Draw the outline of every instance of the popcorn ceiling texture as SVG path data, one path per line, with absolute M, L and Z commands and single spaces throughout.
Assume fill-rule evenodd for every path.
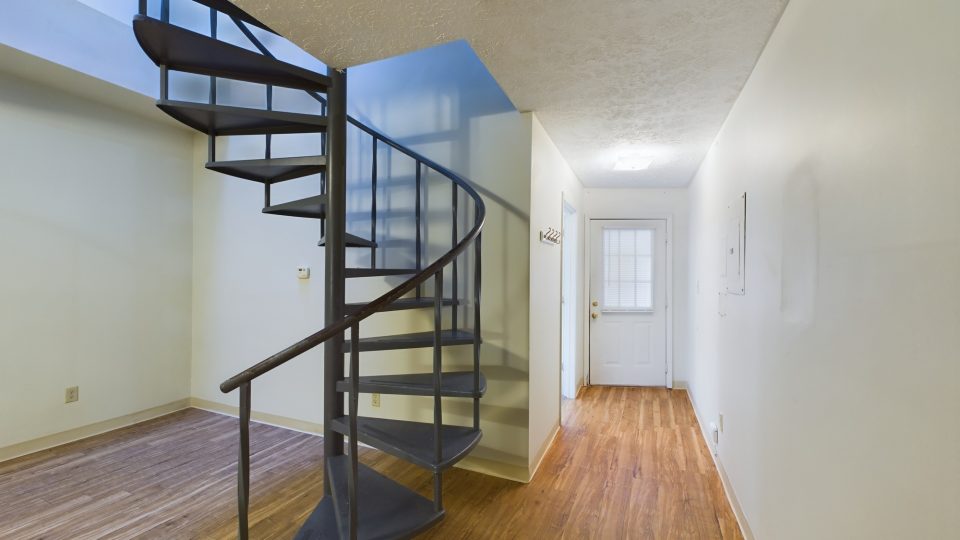
M 234 2 L 330 66 L 348 67 L 455 40 L 466 39 L 520 111 L 533 110 L 583 183 L 589 187 L 679 187 L 688 185 L 749 74 L 788 0 L 238 0 Z M 619 154 L 649 154 L 656 159 L 647 171 L 616 172 L 611 169 Z

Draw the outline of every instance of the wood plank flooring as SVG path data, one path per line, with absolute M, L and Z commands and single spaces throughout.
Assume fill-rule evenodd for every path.
M 446 519 L 421 537 L 441 539 L 563 538 L 742 539 L 684 390 L 592 387 L 564 406 L 564 426 L 533 481 L 525 485 L 458 469 L 447 472 L 444 478 Z M 237 420 L 193 408 L 130 427 L 0 464 L 0 539 L 215 539 L 235 537 Z M 322 496 L 322 438 L 274 427 L 252 423 L 251 539 L 290 539 Z M 429 497 L 432 477 L 423 470 L 373 450 L 363 451 L 361 460 Z

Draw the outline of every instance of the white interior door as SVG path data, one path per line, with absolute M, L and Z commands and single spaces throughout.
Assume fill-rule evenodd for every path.
M 667 369 L 666 220 L 591 220 L 590 241 L 590 383 L 596 385 L 639 386 L 665 386 Z

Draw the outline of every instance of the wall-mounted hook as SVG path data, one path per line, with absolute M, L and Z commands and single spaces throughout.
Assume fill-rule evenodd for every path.
M 556 245 L 560 243 L 561 239 L 561 232 L 551 227 L 548 228 L 548 229 L 540 231 L 540 241 L 547 244 Z

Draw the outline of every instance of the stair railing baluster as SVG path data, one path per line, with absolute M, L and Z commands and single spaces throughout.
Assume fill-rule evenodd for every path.
M 208 133 L 208 162 L 212 163 L 216 161 L 216 137 L 214 133 Z M 211 38 L 217 39 L 218 35 L 218 13 L 214 8 L 210 8 L 210 28 Z M 209 105 L 215 105 L 217 101 L 217 84 L 215 76 L 209 76 Z
M 169 23 L 170 13 L 170 4 L 169 0 L 161 0 L 161 21 L 165 23 Z
M 372 137 L 372 143 L 371 192 L 371 235 L 370 240 L 375 243 L 377 236 L 377 181 L 378 171 L 377 167 L 378 155 L 378 141 L 376 137 Z M 371 245 L 371 268 L 376 268 L 376 245 Z
M 328 157 L 327 150 L 327 136 L 325 132 L 320 134 L 320 140 L 321 154 Z M 320 193 L 321 195 L 326 193 L 326 169 L 320 172 Z M 326 228 L 325 224 L 326 220 L 320 220 L 320 237 L 325 239 L 326 235 Z M 325 100 L 321 101 L 321 116 L 327 117 L 327 105 Z
M 266 110 L 273 110 L 273 85 L 266 85 Z M 270 159 L 272 154 L 272 134 L 265 134 L 265 159 Z
M 248 540 L 249 487 L 250 483 L 250 452 L 249 429 L 251 409 L 251 383 L 247 382 L 240 386 L 240 407 L 239 412 L 240 434 L 238 469 L 238 536 L 240 540 Z
M 138 11 L 139 15 L 146 16 L 148 13 L 148 4 L 147 0 L 139 0 L 138 5 Z
M 416 256 L 416 268 L 418 271 L 422 270 L 422 233 L 421 210 L 422 191 L 421 162 L 416 159 L 415 186 L 416 195 L 415 206 L 416 234 L 415 244 Z M 422 298 L 422 284 L 418 284 L 416 288 L 416 298 Z
M 160 65 L 160 100 L 165 102 L 168 98 L 169 82 L 168 71 L 168 67 L 165 65 Z
M 435 450 L 435 462 L 439 464 L 442 459 L 442 444 L 441 433 L 442 419 L 441 388 L 442 382 L 441 378 L 442 364 L 442 318 L 443 282 L 443 270 L 442 268 L 435 274 L 434 323 L 434 356 L 433 361 L 434 423 L 433 430 Z M 442 511 L 442 475 L 439 470 L 434 472 L 434 507 L 437 512 Z
M 269 182 L 264 182 L 264 208 L 271 206 L 271 196 L 272 184 Z M 265 159 L 270 159 L 272 155 L 272 135 L 268 133 L 269 134 L 265 134 L 265 148 L 264 153 Z M 266 85 L 266 110 L 273 110 L 273 85 Z
M 349 495 L 349 534 L 350 540 L 356 540 L 358 529 L 358 440 L 357 426 L 359 385 L 359 322 L 351 327 L 351 345 L 349 374 L 350 378 L 349 413 L 349 423 L 350 437 L 349 446 L 350 460 L 349 483 L 348 487 Z
M 478 234 L 474 242 L 475 256 L 474 299 L 474 336 L 473 351 L 474 371 L 473 376 L 474 382 L 473 417 L 474 429 L 479 429 L 479 398 L 480 390 L 479 386 L 480 368 L 481 322 L 480 302 L 482 269 L 481 258 L 481 240 L 482 234 Z
M 451 305 L 451 326 L 454 331 L 458 330 L 458 301 L 459 297 L 458 276 L 458 257 L 454 257 L 452 261 L 452 293 L 451 297 L 453 301 Z M 455 248 L 458 240 L 458 189 L 456 184 L 451 184 L 452 188 L 452 228 L 451 249 Z

